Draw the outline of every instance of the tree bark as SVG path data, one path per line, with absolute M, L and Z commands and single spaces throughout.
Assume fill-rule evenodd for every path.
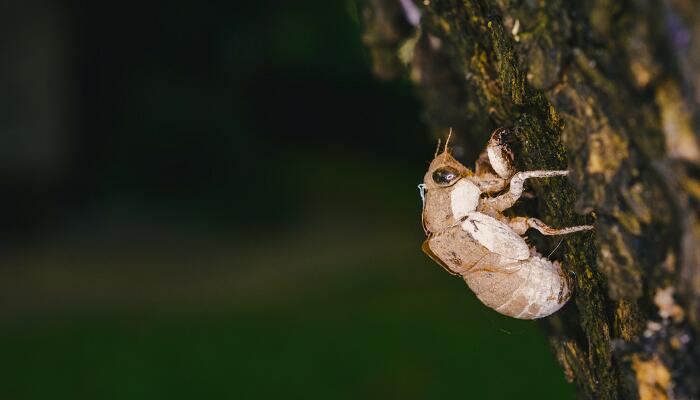
M 386 79 L 407 73 L 424 103 L 425 121 L 435 136 L 444 136 L 449 126 L 456 130 L 456 155 L 468 165 L 473 163 L 494 127 L 513 126 L 518 140 L 517 161 L 520 170 L 569 168 L 571 179 L 531 183 L 538 199 L 536 213 L 553 226 L 568 226 L 594 221 L 595 233 L 565 236 L 557 256 L 571 273 L 574 290 L 572 304 L 541 322 L 568 380 L 577 382 L 580 397 L 592 399 L 700 399 L 700 246 L 700 23 L 700 4 L 681 0 L 578 1 L 490 0 L 426 0 L 419 3 L 406 0 L 365 0 L 362 9 L 365 31 L 363 39 L 372 52 L 374 73 Z

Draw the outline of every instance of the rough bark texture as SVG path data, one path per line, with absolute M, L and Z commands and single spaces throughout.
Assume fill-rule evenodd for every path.
M 700 245 L 700 147 L 700 4 L 681 0 L 580 1 L 437 0 L 367 0 L 363 2 L 364 39 L 372 54 L 375 74 L 386 79 L 406 72 L 423 100 L 426 122 L 436 136 L 443 136 L 450 126 L 457 132 L 456 156 L 471 165 L 494 127 L 515 126 L 518 142 L 517 161 L 521 170 L 570 168 L 570 179 L 533 182 L 539 216 L 556 227 L 595 222 L 595 233 L 566 236 L 556 256 L 570 269 L 575 293 L 573 303 L 541 323 L 568 379 L 577 383 L 581 398 L 604 399 L 700 398 Z

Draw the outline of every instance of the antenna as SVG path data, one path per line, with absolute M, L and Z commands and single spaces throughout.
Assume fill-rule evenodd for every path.
M 447 139 L 446 140 L 444 147 L 444 153 L 447 154 L 448 150 L 448 146 L 450 138 L 451 138 L 452 132 L 452 128 L 450 127 Z
M 440 147 L 441 143 L 441 139 L 439 137 L 438 140 L 434 156 L 434 158 L 436 158 L 438 154 Z

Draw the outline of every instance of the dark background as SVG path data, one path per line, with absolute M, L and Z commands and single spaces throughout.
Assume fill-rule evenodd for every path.
M 48 0 L 12 0 L 0 4 L 0 156 L 2 243 L 0 260 L 0 399 L 349 398 L 570 398 L 574 396 L 536 323 L 505 318 L 479 304 L 462 281 L 450 276 L 421 253 L 420 199 L 416 188 L 434 151 L 434 143 L 420 119 L 421 109 L 406 79 L 387 83 L 372 78 L 367 51 L 362 45 L 357 6 L 353 1 L 55 2 Z

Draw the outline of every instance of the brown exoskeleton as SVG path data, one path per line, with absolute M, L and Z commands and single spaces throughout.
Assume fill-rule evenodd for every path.
M 556 229 L 535 218 L 504 216 L 502 212 L 513 206 L 522 194 L 525 180 L 531 178 L 566 176 L 569 171 L 559 170 L 552 171 L 544 170 L 516 172 L 513 167 L 513 155 L 504 140 L 509 130 L 500 128 L 493 133 L 473 172 L 450 156 L 446 142 L 444 151 L 433 159 L 420 187 L 424 202 L 422 217 L 427 237 L 423 245 L 423 251 L 453 274 L 462 276 L 470 288 L 484 304 L 502 314 L 521 319 L 533 319 L 545 317 L 560 309 L 570 297 L 570 290 L 560 264 L 543 257 L 521 237 L 531 227 L 546 235 L 559 235 L 593 229 L 588 225 Z

